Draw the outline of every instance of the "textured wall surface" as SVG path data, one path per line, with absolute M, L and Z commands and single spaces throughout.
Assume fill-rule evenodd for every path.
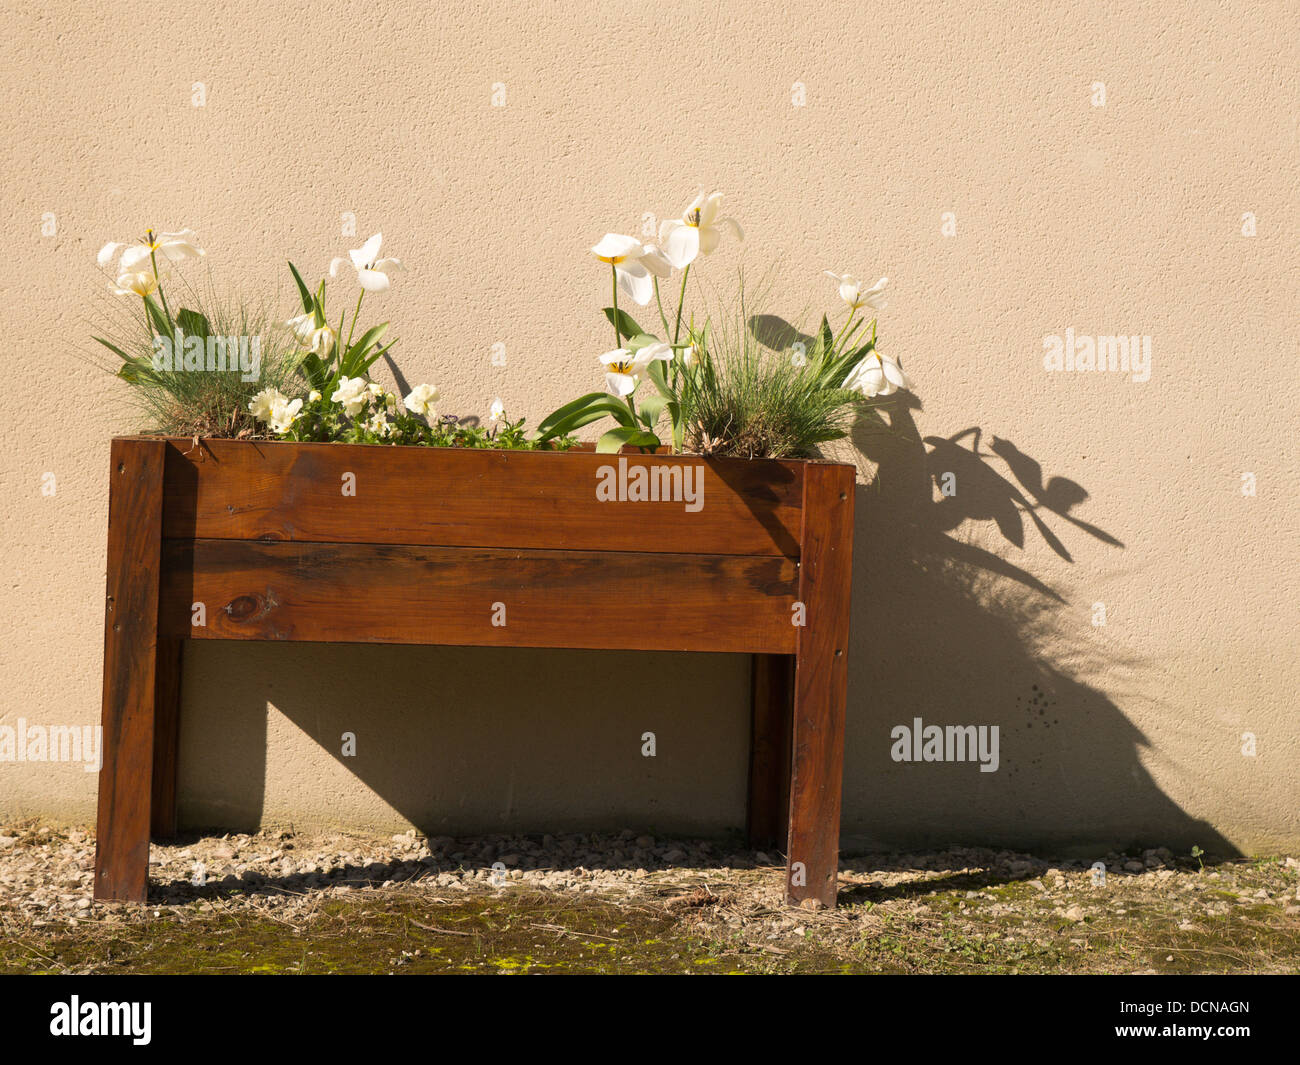
M 605 231 L 640 233 L 646 214 L 675 217 L 700 187 L 722 189 L 750 239 L 725 245 L 692 275 L 726 290 L 738 267 L 771 277 L 771 313 L 838 307 L 824 268 L 892 279 L 882 350 L 903 359 L 921 402 L 898 409 L 893 435 L 858 434 L 859 488 L 844 825 L 850 844 L 1001 842 L 1065 850 L 1135 842 L 1256 851 L 1300 845 L 1297 625 L 1297 162 L 1300 158 L 1300 8 L 1290 0 L 824 5 L 758 0 L 512 3 L 86 4 L 15 2 L 0 15 L 0 119 L 3 186 L 0 329 L 9 359 L 1 401 L 0 724 L 93 724 L 99 717 L 108 437 L 139 427 L 118 383 L 91 363 L 90 322 L 107 298 L 94 252 L 153 227 L 197 229 L 216 285 L 267 292 L 292 313 L 286 256 L 315 276 L 361 240 L 341 234 L 345 212 L 411 267 L 373 309 L 393 320 L 403 374 L 440 385 L 447 411 L 484 414 L 494 396 L 531 421 L 598 383 L 607 277 L 586 251 Z M 218 645 L 187 649 L 180 810 L 186 823 L 233 828 L 270 821 L 457 830 L 641 827 L 719 834 L 743 822 L 748 666 L 739 657 Z M 0 816 L 92 820 L 96 777 L 77 765 L 0 762 Z M 999 726 L 1000 768 L 892 760 L 892 728 L 923 722 Z M 1045 371 L 1043 339 L 1149 336 L 1150 376 Z M 627 624 L 621 603 L 593 608 L 593 625 Z M 340 731 L 360 733 L 358 758 L 337 757 Z M 648 604 L 641 624 L 671 624 L 669 605 Z M 644 730 L 658 733 L 658 758 L 639 756 Z

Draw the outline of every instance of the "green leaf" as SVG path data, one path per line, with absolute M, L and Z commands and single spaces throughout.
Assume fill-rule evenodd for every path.
M 610 430 L 600 437 L 595 448 L 597 453 L 608 454 L 618 453 L 624 446 L 629 445 L 639 447 L 657 447 L 661 444 L 656 434 L 633 427 L 622 426 L 618 428 Z
M 366 354 L 369 350 L 382 336 L 387 331 L 389 323 L 384 322 L 370 328 L 350 347 L 346 350 L 341 361 L 341 373 L 345 376 L 352 377 L 359 376 L 360 371 L 369 366 L 374 360 L 365 361 Z
M 100 337 L 93 337 L 93 339 L 117 355 L 126 362 L 130 363 L 134 361 L 133 357 L 124 352 L 121 348 Z
M 324 394 L 328 379 L 326 364 L 314 352 L 307 352 L 302 358 L 301 363 L 304 373 L 313 389 Z
M 615 308 L 606 306 L 604 313 L 610 323 L 615 325 L 622 337 L 629 338 L 644 334 L 645 332 L 629 315 L 620 308 L 617 312 L 617 321 L 615 317 Z
M 643 348 L 652 344 L 659 343 L 657 336 L 650 334 L 642 333 L 625 340 L 624 345 L 630 351 L 635 352 Z
M 311 305 L 305 309 L 313 313 L 315 327 L 319 328 L 327 325 L 327 319 L 325 311 L 325 282 L 323 278 L 315 295 L 312 299 Z M 342 319 L 340 319 L 340 328 L 342 323 Z
M 290 261 L 288 264 L 299 291 L 303 306 L 304 314 L 313 311 L 313 299 L 311 293 L 294 264 Z
M 595 402 L 612 398 L 607 393 L 593 392 L 584 395 L 558 408 L 540 422 L 538 431 L 545 431 L 566 418 Z
M 640 419 L 647 429 L 653 429 L 670 400 L 666 394 L 648 396 L 641 402 L 639 414 Z
M 677 400 L 669 401 L 668 410 L 672 425 L 673 443 L 674 449 L 679 453 L 683 450 L 685 425 L 680 404 Z
M 666 374 L 666 362 L 662 360 L 653 360 L 646 370 L 646 374 L 656 386 L 662 396 L 670 398 L 676 398 L 667 381 Z
M 202 313 L 183 308 L 176 314 L 176 323 L 186 336 L 197 336 L 206 341 L 210 333 L 210 326 L 208 320 Z
M 155 335 L 171 338 L 172 332 L 167 319 L 163 312 L 150 296 L 144 296 L 144 303 Z
M 569 434 L 581 427 L 608 416 L 614 418 L 625 427 L 635 429 L 635 423 L 626 404 L 612 395 L 601 393 L 592 393 L 561 408 L 547 417 L 539 427 L 539 441 Z

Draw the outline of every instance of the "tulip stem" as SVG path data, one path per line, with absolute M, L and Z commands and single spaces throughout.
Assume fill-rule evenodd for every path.
M 676 315 L 676 324 L 673 337 L 673 344 L 676 345 L 679 339 L 682 316 L 684 305 L 686 286 L 690 268 L 690 264 L 687 264 L 683 271 L 682 281 L 679 296 L 679 303 Z
M 352 337 L 361 306 L 365 291 L 364 287 L 359 294 L 358 299 L 351 324 L 349 328 L 348 338 L 345 344 L 341 359 L 346 357 L 346 352 L 351 346 Z
M 174 336 L 175 330 L 175 324 L 168 306 L 162 287 L 156 261 L 156 253 L 151 248 L 150 257 L 156 283 L 156 287 L 168 325 Z M 146 300 L 146 321 L 148 321 L 147 304 Z M 152 244 L 152 230 L 149 235 Z
M 657 276 L 653 280 L 654 290 L 657 304 L 665 337 L 668 335 L 669 327 L 663 307 Z
M 841 340 L 845 335 L 855 318 L 856 311 L 851 310 L 850 315 L 844 326 L 833 342 L 831 350 L 827 355 L 829 357 L 833 356 L 837 349 Z
M 622 344 L 622 336 L 619 324 L 619 315 L 617 289 L 618 291 L 616 266 L 611 262 L 612 293 L 613 315 L 613 322 L 616 333 L 616 348 L 621 348 Z

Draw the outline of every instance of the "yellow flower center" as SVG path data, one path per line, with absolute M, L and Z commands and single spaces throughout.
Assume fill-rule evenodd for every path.
M 684 219 L 685 224 L 692 227 L 699 228 L 701 213 L 698 208 L 688 212 Z
M 609 363 L 608 365 L 611 370 L 618 373 L 627 374 L 632 370 L 632 362 L 624 360 Z

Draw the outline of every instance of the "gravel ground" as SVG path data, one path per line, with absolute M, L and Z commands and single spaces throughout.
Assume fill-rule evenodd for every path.
M 387 837 L 266 831 L 253 835 L 192 838 L 152 849 L 150 903 L 143 917 L 203 922 L 215 915 L 266 917 L 310 934 L 315 916 L 335 911 L 324 903 L 398 898 L 449 905 L 458 900 L 548 896 L 565 905 L 589 902 L 673 918 L 677 933 L 713 951 L 775 960 L 816 951 L 820 966 L 858 971 L 1296 971 L 1300 966 L 1300 862 L 1288 856 L 1211 865 L 1158 848 L 1133 855 L 1107 854 L 1104 883 L 1089 861 L 1051 861 L 1003 850 L 957 849 L 925 854 L 880 854 L 849 858 L 841 862 L 840 905 L 835 911 L 787 907 L 780 898 L 784 866 L 780 855 L 730 849 L 717 843 L 663 840 L 635 833 L 527 837 L 425 838 L 414 832 Z M 65 937 L 142 920 L 141 907 L 91 903 L 95 841 L 89 832 L 26 823 L 0 827 L 0 927 L 8 936 Z

